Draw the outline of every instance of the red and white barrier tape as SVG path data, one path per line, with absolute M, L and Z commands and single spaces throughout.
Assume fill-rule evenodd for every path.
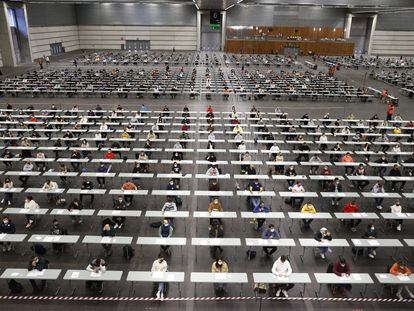
M 9 295 L 5 296 L 0 296 L 0 300 L 27 300 L 50 301 L 124 301 L 126 302 L 131 301 L 159 301 L 159 299 L 152 297 L 103 297 L 81 296 L 24 296 L 26 295 L 18 296 Z M 307 301 L 330 302 L 368 302 L 403 303 L 414 303 L 414 299 L 402 299 L 402 300 L 395 298 L 357 298 L 311 297 L 262 297 L 262 300 L 285 301 Z M 167 297 L 162 300 L 166 302 L 171 301 L 233 301 L 254 300 L 258 300 L 261 298 L 252 296 L 250 297 Z

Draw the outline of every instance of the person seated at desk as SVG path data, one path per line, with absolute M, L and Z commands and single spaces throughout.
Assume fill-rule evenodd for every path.
M 296 159 L 297 162 L 301 162 L 303 158 L 305 162 L 309 161 L 309 154 L 310 148 L 307 144 L 306 142 L 303 142 L 298 148 L 299 153 Z
M 366 176 L 366 172 L 365 168 L 363 164 L 359 164 L 359 166 L 355 169 L 354 174 L 356 176 Z M 354 183 L 359 191 L 363 191 L 365 187 L 369 184 L 369 181 L 365 180 L 359 180 L 355 182 Z
M 210 220 L 209 231 L 209 238 L 223 238 L 224 236 L 224 226 L 221 220 L 222 219 L 214 218 Z M 217 246 L 211 246 L 210 249 L 210 254 L 211 258 L 215 259 L 219 257 L 223 252 L 223 248 L 221 246 L 215 245 Z
M 289 187 L 289 190 L 293 193 L 301 193 L 305 192 L 305 190 L 301 182 L 300 181 L 296 181 L 296 182 L 293 186 Z M 291 203 L 293 208 L 298 207 L 296 206 L 301 206 L 302 202 L 304 201 L 304 197 L 291 197 Z
M 62 138 L 63 138 L 64 142 L 66 146 L 67 147 L 71 147 L 72 143 L 71 139 L 75 138 L 74 137 L 74 134 L 70 131 L 68 131 L 70 130 L 66 131 Z
M 358 213 L 359 211 L 359 207 L 357 203 L 356 204 L 356 199 L 352 199 L 349 203 L 348 201 L 344 206 L 343 211 L 343 213 Z M 362 219 L 350 219 L 349 222 L 351 226 L 351 231 L 356 233 L 358 225 L 362 222 Z
M 138 190 L 138 186 L 129 180 L 128 180 L 121 186 L 121 190 L 124 191 L 134 191 Z M 129 206 L 132 204 L 133 196 L 134 195 L 124 195 L 125 203 L 126 201 L 127 206 Z
M 107 219 L 103 221 L 101 235 L 103 237 L 114 237 L 116 234 L 114 227 L 113 222 L 108 219 Z M 104 247 L 105 253 L 105 257 L 110 257 L 112 254 L 112 244 L 102 244 L 103 249 Z
M 234 133 L 241 134 L 243 133 L 243 129 L 241 125 L 240 124 L 236 124 L 233 128 L 232 132 Z
M 51 229 L 50 232 L 51 235 L 66 235 L 68 234 L 67 230 L 62 227 L 57 219 L 54 219 L 52 223 L 53 224 Z M 60 255 L 63 253 L 64 245 L 66 244 L 58 243 L 52 243 L 52 247 L 55 255 Z
M 394 214 L 401 214 L 402 212 L 402 207 L 398 198 L 393 205 L 390 208 L 391 211 L 390 212 Z M 402 219 L 398 219 L 396 220 L 397 224 L 396 230 L 399 231 L 403 230 L 402 229 L 402 225 L 403 221 Z
M 328 190 L 329 192 L 333 192 L 337 193 L 342 192 L 342 185 L 338 177 L 335 177 L 333 181 L 330 184 Z M 331 201 L 331 205 L 333 206 L 337 206 L 339 205 L 339 201 L 343 198 L 339 197 L 333 197 Z
M 398 261 L 394 263 L 390 269 L 389 273 L 396 276 L 411 276 L 412 272 L 412 270 L 408 267 L 404 261 Z M 396 295 L 398 299 L 403 300 L 402 291 L 404 288 L 409 295 L 411 299 L 414 299 L 414 293 L 410 291 L 410 290 L 407 285 L 398 285 L 398 289 Z
M 83 149 L 90 148 L 90 144 L 89 143 L 86 139 L 83 139 L 81 143 L 81 144 L 80 148 Z M 81 150 L 82 156 L 83 158 L 87 158 L 90 154 L 91 152 L 88 150 Z
M 320 149 L 321 151 L 325 151 L 327 148 L 328 137 L 327 137 L 325 133 L 322 133 L 322 134 L 319 138 Z
M 215 143 L 209 140 L 207 143 L 207 148 L 205 149 L 210 149 L 211 150 L 215 149 Z
M 150 130 L 147 136 L 147 140 L 151 141 L 155 141 L 153 140 L 157 139 L 157 135 L 155 134 L 153 130 Z
M 79 151 L 75 149 L 76 150 L 73 150 L 70 157 L 71 159 L 75 159 L 76 160 L 81 159 L 81 155 Z M 73 166 L 74 171 L 79 171 L 80 165 L 80 163 L 78 162 L 71 162 L 72 168 Z
M 329 160 L 332 162 L 338 162 L 339 160 L 339 154 L 332 153 L 331 155 L 330 153 Z M 342 149 L 339 143 L 338 143 L 336 144 L 335 144 L 333 148 L 332 147 L 331 151 L 338 152 L 342 151 Z
M 89 264 L 86 269 L 86 270 L 95 274 L 99 274 L 107 272 L 106 271 L 107 265 L 104 259 L 96 258 L 94 258 Z M 89 289 L 94 288 L 99 295 L 103 292 L 103 282 L 101 281 L 86 281 L 86 288 Z
M 353 163 L 354 161 L 350 153 L 348 152 L 342 157 L 341 162 L 344 163 Z M 354 171 L 354 167 L 352 166 L 345 166 L 345 175 L 351 175 Z
M 222 204 L 221 203 L 218 198 L 214 198 L 211 203 L 210 203 L 208 207 L 208 212 L 210 216 L 212 212 L 223 212 Z M 211 220 L 210 223 L 211 225 Z
M 326 228 L 324 227 L 319 230 L 319 231 L 315 233 L 314 238 L 316 241 L 321 242 L 326 240 L 331 242 L 332 238 L 331 232 Z M 328 252 L 331 252 L 331 249 L 328 247 L 319 247 L 320 255 L 322 259 L 325 259 Z
M 0 234 L 15 234 L 16 230 L 16 227 L 13 221 L 7 216 L 3 216 L 2 222 L 0 224 Z M 11 242 L 0 242 L 1 247 L 2 245 L 2 250 L 4 254 L 6 251 L 9 252 L 12 250 L 12 246 Z
M 88 179 L 86 178 L 85 177 L 81 186 L 81 190 L 92 190 L 93 188 L 93 183 Z M 90 197 L 91 203 L 90 203 L 92 206 L 94 199 L 94 194 L 80 194 L 80 200 L 83 205 L 83 200 L 85 197 L 86 196 Z
M 52 192 L 58 189 L 58 184 L 55 182 L 49 179 L 45 182 L 45 183 L 42 188 L 42 191 L 46 192 L 50 192 L 52 193 L 47 193 L 47 197 L 48 203 L 52 203 L 56 201 L 57 199 L 57 194 Z
M 49 263 L 49 261 L 39 256 L 32 256 L 28 266 L 28 271 L 32 271 L 34 270 L 41 271 L 45 269 L 48 269 Z M 29 280 L 33 288 L 33 293 L 35 294 L 39 292 L 43 291 L 46 285 L 46 280 L 41 280 L 41 282 L 40 289 L 36 281 L 36 280 L 31 279 Z
M 164 218 L 160 227 L 159 228 L 159 237 L 164 238 L 168 238 L 172 236 L 174 229 L 172 225 L 168 219 L 166 218 Z M 168 255 L 172 254 L 171 253 L 169 249 L 171 247 L 168 245 L 161 245 L 160 247 L 163 252 Z
M 338 260 L 333 264 L 332 271 L 334 274 L 340 277 L 344 277 L 345 278 L 350 276 L 350 269 L 349 265 L 343 256 L 339 256 L 339 260 Z M 352 287 L 350 284 L 337 284 L 333 285 L 332 283 L 331 288 L 331 289 L 334 295 L 338 289 L 338 291 L 342 294 L 344 294 L 346 289 L 350 291 Z
M 251 154 L 247 151 L 245 153 L 241 153 L 240 156 L 240 161 L 245 162 L 251 162 L 253 159 Z M 241 174 L 244 174 L 246 170 L 249 165 L 250 164 L 242 164 L 241 167 Z M 240 144 L 239 148 L 241 146 Z
M 382 177 L 385 173 L 387 169 L 387 167 L 385 166 L 378 166 L 380 167 L 375 167 L 375 169 L 374 169 L 378 174 L 378 175 Z M 380 164 L 388 164 L 388 160 L 387 160 L 385 155 L 382 155 L 380 158 L 375 161 L 375 163 Z
M 235 136 L 234 135 L 234 140 L 236 143 L 237 148 L 241 143 L 243 140 L 243 136 L 241 132 L 237 132 Z
M 151 272 L 158 273 L 163 273 L 168 271 L 168 265 L 162 253 L 160 253 L 157 258 L 153 263 L 151 268 Z M 166 284 L 163 282 L 158 282 L 157 287 L 156 298 L 159 299 L 163 300 L 164 298 Z
M 220 169 L 216 166 L 218 165 L 214 164 L 212 166 L 208 168 L 205 174 L 210 177 L 212 177 L 220 175 Z
M 214 132 L 215 131 L 209 131 L 209 133 L 207 137 L 208 141 L 210 141 L 214 142 L 216 139 Z
M 40 207 L 38 203 L 34 201 L 32 195 L 31 197 L 30 195 L 26 197 L 24 205 L 24 209 L 26 209 L 30 211 L 38 210 Z M 28 229 L 30 229 L 33 225 L 35 221 L 35 216 L 31 214 L 26 214 L 26 218 L 27 220 L 25 228 Z
M 269 160 L 271 161 L 275 160 L 275 159 L 277 155 L 280 151 L 280 149 L 276 142 L 275 141 L 271 147 L 270 146 L 269 153 Z
M 9 151 L 11 150 L 5 150 L 2 155 L 1 157 L 4 159 L 9 159 L 14 157 L 14 155 Z M 3 162 L 7 169 L 10 169 L 12 166 L 12 162 L 10 161 L 3 161 Z
M 391 191 L 395 192 L 397 188 L 397 187 L 395 186 L 400 185 L 398 192 L 404 192 L 404 188 L 406 181 L 399 181 L 393 180 L 395 181 L 391 181 Z M 390 169 L 389 176 L 392 177 L 402 177 L 402 174 L 398 164 L 395 164 L 391 170 Z
M 104 157 L 104 159 L 112 160 L 115 159 L 115 155 L 110 148 L 105 154 Z
M 13 197 L 13 193 L 11 192 L 4 191 L 4 196 L 2 200 L 1 201 L 2 204 L 6 204 L 10 206 L 12 202 Z M 3 189 L 10 189 L 14 188 L 14 185 L 12 181 L 9 177 L 6 177 L 3 183 Z
M 100 163 L 96 171 L 98 173 L 109 173 L 111 166 L 105 163 Z M 99 188 L 105 188 L 106 184 L 105 182 L 106 178 L 104 177 L 97 177 L 97 181 L 99 185 Z
M 363 236 L 364 239 L 376 239 L 377 237 L 377 231 L 374 226 L 374 224 L 369 224 Z M 367 248 L 368 256 L 373 259 L 374 259 L 376 255 L 376 247 L 369 247 Z
M 127 204 L 123 197 L 124 196 L 119 195 L 113 202 L 113 209 L 116 211 L 123 211 L 127 209 Z M 126 219 L 126 217 L 116 215 L 112 217 L 112 221 L 114 222 L 114 229 L 120 229 L 124 226 Z
M 316 214 L 317 212 L 315 206 L 309 201 L 303 205 L 301 209 L 301 213 L 312 214 Z M 303 219 L 302 221 L 304 224 L 304 228 L 309 230 L 311 222 L 315 219 Z
M 383 183 L 379 181 L 375 183 L 371 191 L 371 193 L 378 194 L 385 193 L 385 189 Z M 381 205 L 384 199 L 379 197 L 378 198 L 374 198 L 376 206 L 376 207 L 378 210 L 382 210 L 382 205 Z
M 69 204 L 68 208 L 69 212 L 71 212 L 75 210 L 79 211 L 83 209 L 82 203 L 79 198 L 74 198 L 72 202 Z M 70 215 L 71 220 L 72 218 L 72 223 L 74 223 L 81 224 L 83 220 L 82 219 L 80 215 Z
M 276 276 L 279 277 L 288 277 L 292 274 L 292 270 L 291 265 L 289 261 L 285 255 L 281 255 L 273 264 L 271 272 Z M 288 293 L 287 292 L 294 287 L 294 284 L 275 284 L 272 287 L 275 292 L 275 296 L 280 297 L 282 293 L 284 295 L 283 296 L 287 298 L 288 297 Z
M 172 156 L 171 161 L 179 161 L 183 160 L 183 154 L 182 152 L 178 152 L 174 151 Z
M 281 238 L 280 229 L 275 227 L 273 224 L 269 224 L 268 228 L 263 231 L 261 238 L 264 239 L 273 239 L 278 240 Z M 270 247 L 266 246 L 264 246 L 263 249 L 264 253 L 269 257 L 275 252 L 277 251 L 277 247 L 275 246 Z
M 309 174 L 316 174 L 319 166 L 317 165 L 323 162 L 322 161 L 321 158 L 317 155 L 315 154 L 314 156 L 313 154 L 309 160 L 310 163 L 312 163 L 311 168 L 310 166 Z
M 28 148 L 32 147 L 32 145 L 30 141 L 25 137 L 21 139 L 20 145 L 21 147 Z M 21 157 L 24 158 L 30 158 L 32 157 L 32 153 L 30 149 L 22 149 L 21 152 Z
M 268 213 L 270 212 L 270 208 L 269 207 L 265 205 L 264 201 L 261 200 L 258 206 L 255 207 L 252 212 L 255 213 Z M 258 232 L 261 231 L 264 224 L 266 220 L 265 218 L 256 218 L 255 230 Z
M 213 263 L 211 268 L 211 272 L 214 273 L 227 273 L 229 272 L 228 265 L 221 257 L 218 257 Z M 225 283 L 214 283 L 215 296 L 218 297 L 222 297 L 226 295 L 225 287 Z
M 263 192 L 264 190 L 263 186 L 262 185 L 259 181 L 258 179 L 255 179 L 250 182 L 249 181 L 248 189 L 251 193 L 256 192 Z M 260 196 L 248 196 L 247 199 L 250 203 L 250 207 L 252 211 L 256 206 L 258 206 L 260 203 Z

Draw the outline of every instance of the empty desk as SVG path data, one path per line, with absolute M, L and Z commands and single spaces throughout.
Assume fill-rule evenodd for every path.
M 397 239 L 351 239 L 353 246 L 357 248 L 374 248 L 389 247 L 395 247 L 394 258 L 397 254 L 398 248 L 400 247 L 404 247 L 404 245 Z M 356 252 L 354 257 L 354 261 L 356 261 L 358 256 L 358 252 Z

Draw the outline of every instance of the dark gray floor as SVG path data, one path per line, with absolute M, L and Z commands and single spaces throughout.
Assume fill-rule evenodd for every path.
M 219 98 L 210 101 L 200 100 L 191 101 L 183 99 L 171 100 L 167 99 L 157 100 L 146 98 L 138 100 L 134 99 L 100 99 L 0 98 L 1 108 L 8 101 L 15 107 L 26 107 L 29 103 L 46 108 L 55 103 L 58 108 L 68 108 L 76 104 L 81 108 L 94 106 L 98 103 L 109 109 L 121 103 L 125 109 L 138 108 L 144 103 L 151 108 L 161 108 L 165 103 L 173 110 L 181 110 L 185 103 L 192 111 L 203 111 L 207 104 L 212 104 L 216 111 L 229 111 L 231 106 L 235 105 L 238 111 L 248 111 L 253 104 L 262 111 L 273 111 L 277 105 L 292 117 L 301 117 L 306 111 L 312 117 L 321 117 L 328 111 L 332 117 L 344 118 L 352 112 L 359 118 L 369 118 L 375 113 L 385 117 L 386 106 L 378 101 L 372 103 L 314 102 L 258 101 L 237 101 L 232 96 L 229 101 L 224 102 Z M 213 308 L 220 310 L 259 310 L 258 302 L 250 301 L 212 302 L 166 302 L 162 304 L 151 302 L 65 302 L 35 303 L 35 310 L 75 309 L 98 308 L 102 310 L 128 310 L 137 308 L 147 310 L 205 310 Z M 386 304 L 338 302 L 284 302 L 264 301 L 262 310 L 269 310 L 278 307 L 299 310 L 314 310 L 325 309 L 356 310 L 409 309 L 409 304 Z M 193 271 L 209 271 L 212 263 L 207 249 L 188 246 L 184 249 L 184 263 L 181 263 L 180 249 L 174 249 L 172 257 L 167 260 L 171 271 L 183 271 L 188 274 Z M 110 270 L 149 270 L 159 250 L 154 247 L 145 247 L 143 252 L 139 249 L 131 262 L 127 262 L 120 256 L 120 247 L 108 261 Z M 259 250 L 258 257 L 253 261 L 245 261 L 245 248 L 239 248 L 236 254 L 233 249 L 225 250 L 225 258 L 228 262 L 232 272 L 245 271 L 249 273 L 270 271 L 273 261 L 262 257 Z M 291 260 L 294 272 L 326 272 L 327 263 L 314 258 L 309 250 L 304 263 L 298 258 L 302 248 L 297 247 L 292 250 Z M 71 256 L 72 250 L 68 249 L 66 254 L 59 258 L 51 254 L 47 255 L 52 267 L 82 269 L 88 264 L 88 259 L 82 245 L 78 244 L 74 248 L 81 251 L 76 260 Z M 361 257 L 356 265 L 350 260 L 352 270 L 360 272 L 384 272 L 392 251 L 380 252 L 374 261 Z M 153 236 L 157 234 L 156 230 L 150 228 L 145 218 L 137 220 L 128 220 L 126 226 L 119 235 L 135 236 Z M 207 221 L 189 222 L 178 220 L 174 236 L 185 236 L 184 225 L 188 236 L 207 236 Z M 26 255 L 16 258 L 16 254 L 0 254 L 0 268 L 13 267 L 26 267 L 30 254 L 27 244 L 21 246 L 17 254 L 26 251 Z M 73 226 L 68 219 L 62 217 L 61 222 L 68 229 L 70 234 L 99 234 L 99 219 L 88 219 L 83 226 Z M 256 237 L 250 224 L 237 220 L 232 223 L 226 221 L 226 237 Z M 313 230 L 318 230 L 323 223 L 314 223 L 310 232 L 302 232 L 296 224 L 292 233 L 288 232 L 288 222 L 282 222 L 281 229 L 283 237 L 313 237 Z M 134 209 L 160 209 L 165 199 L 149 196 L 139 202 L 135 201 Z M 191 197 L 184 200 L 183 210 L 207 210 L 208 198 Z M 397 111 L 406 119 L 414 119 L 411 99 L 401 96 Z M 342 70 L 337 75 L 351 83 L 361 83 L 366 71 Z M 224 199 L 223 206 L 226 211 L 247 210 L 246 202 L 241 199 L 236 200 Z M 386 236 L 392 238 L 413 237 L 414 229 L 406 224 L 401 235 L 388 229 Z M 7 311 L 30 307 L 34 305 L 27 302 L 9 302 L 0 300 L 0 305 L 7 306 Z M 207 182 L 198 180 L 184 181 L 184 189 L 207 189 Z M 46 233 L 50 227 L 51 217 L 47 215 L 32 232 Z M 143 189 L 164 189 L 167 181 L 154 179 L 144 185 Z M 334 235 L 338 237 L 360 237 L 366 224 L 362 223 L 357 233 L 352 233 L 346 229 Z M 137 284 L 135 288 L 137 296 L 147 297 L 151 294 L 149 285 Z M 213 292 L 212 287 L 208 285 L 197 286 L 197 296 L 212 296 Z M 189 282 L 182 287 L 184 297 L 194 297 L 194 286 Z M 276 197 L 272 205 L 274 212 L 282 207 L 284 211 L 292 210 Z M 185 172 L 202 173 L 207 168 L 195 165 L 183 167 Z M 104 297 L 116 295 L 117 287 L 108 283 L 105 287 Z M 391 88 L 380 82 L 367 78 L 366 83 L 380 89 L 384 87 Z M 97 197 L 93 208 L 101 208 L 109 205 L 103 199 Z M 317 286 L 313 284 L 307 287 L 306 297 L 314 297 Z M 265 184 L 266 189 L 284 190 L 285 184 Z M 319 200 L 315 202 L 319 211 L 330 210 L 326 203 Z M 68 284 L 60 281 L 61 293 L 66 296 L 70 291 Z M 23 225 L 23 217 L 15 217 L 19 232 L 25 232 Z M 243 287 L 243 295 L 252 296 L 252 283 Z M 129 296 L 129 284 L 122 283 L 121 296 Z M 364 211 L 373 211 L 372 203 L 360 202 Z M 233 182 L 222 183 L 222 190 L 234 190 Z M 95 256 L 103 256 L 103 251 L 101 247 L 91 247 Z M 378 286 L 370 286 L 366 296 L 374 297 Z M 228 287 L 229 295 L 238 296 L 239 287 Z M 77 284 L 78 295 L 89 295 L 84 290 L 84 284 Z M 53 293 L 55 286 L 51 281 L 44 295 L 49 295 Z M 44 181 L 31 179 L 30 186 L 42 186 Z M 170 296 L 177 297 L 177 286 L 171 285 Z M 154 170 L 168 172 L 170 167 L 158 165 Z M 291 296 L 298 296 L 299 285 L 291 290 Z M 356 285 L 350 297 L 358 297 L 359 289 Z M 7 295 L 7 289 L 2 282 L 0 295 Z M 405 248 L 402 253 L 412 259 L 412 252 Z M 330 297 L 328 290 L 323 286 L 322 297 Z M 335 250 L 329 257 L 334 261 L 339 252 Z M 285 253 L 285 249 L 279 249 L 273 258 Z M 194 154 L 187 157 L 189 159 L 200 159 L 200 155 Z M 80 180 L 73 180 L 71 187 L 79 186 Z M 30 293 L 30 284 L 24 283 L 26 293 Z M 114 188 L 121 186 L 114 182 L 107 185 Z M 43 198 L 39 197 L 41 205 L 47 204 Z M 132 166 L 127 168 L 123 167 L 123 171 L 132 171 Z M 406 190 L 412 190 L 412 185 L 407 185 Z M 351 256 L 349 251 L 345 255 L 349 260 Z M 333 229 L 335 223 L 326 224 Z M 261 168 L 263 174 L 267 172 L 266 168 Z M 24 202 L 21 196 L 16 202 Z M 320 63 L 320 69 L 327 71 Z M 388 206 L 391 200 L 383 205 Z M 197 263 L 195 259 L 197 251 Z

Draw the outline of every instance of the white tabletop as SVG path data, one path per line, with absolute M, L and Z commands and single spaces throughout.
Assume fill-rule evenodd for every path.
M 100 216 L 110 217 L 111 216 L 130 217 L 140 217 L 142 213 L 142 211 L 140 210 L 99 210 L 97 215 Z
M 67 270 L 63 278 L 64 280 L 68 280 L 75 281 L 73 280 L 85 281 L 89 280 L 90 281 L 120 281 L 123 273 L 123 271 L 109 270 L 104 271 L 106 272 L 102 272 L 96 273 L 85 270 Z
M 137 242 L 138 245 L 176 245 L 181 246 L 186 245 L 187 241 L 187 238 L 177 237 L 170 237 L 166 238 L 158 237 L 138 237 Z
M 399 275 L 395 275 L 388 273 L 375 273 L 375 276 L 380 284 L 414 284 L 414 274 L 409 275 L 411 276 Z
M 119 245 L 131 244 L 132 242 L 133 237 L 125 236 L 118 236 L 112 237 L 104 236 L 106 237 L 99 236 L 87 235 L 83 238 L 82 243 L 89 244 L 121 244 Z
M 162 272 L 140 271 L 129 271 L 127 276 L 126 281 L 137 282 L 184 282 L 185 277 L 185 273 L 183 272 Z
M 28 242 L 37 243 L 37 242 L 48 243 L 53 243 L 72 244 L 77 243 L 80 237 L 79 235 L 50 235 L 34 234 L 29 238 Z
M 299 242 L 301 246 L 306 247 L 349 247 L 349 245 L 346 239 L 332 239 L 331 241 L 327 240 L 323 240 L 320 242 L 314 239 L 310 238 L 299 238 Z
M 248 283 L 247 273 L 222 273 L 200 272 L 192 272 L 191 275 L 191 282 L 198 283 L 236 283 L 240 284 L 244 283 Z
M 314 273 L 317 282 L 321 284 L 373 284 L 374 282 L 368 273 L 351 273 L 349 277 L 347 276 L 343 277 L 337 275 L 333 273 Z
M 253 279 L 254 283 L 277 284 L 277 283 L 282 284 L 294 283 L 299 284 L 307 284 L 312 283 L 308 273 L 292 273 L 291 275 L 287 276 L 277 276 L 272 273 L 253 273 Z
M 280 246 L 291 247 L 296 246 L 294 239 L 285 238 L 279 239 L 272 239 L 252 238 L 246 238 L 246 245 L 249 246 L 263 246 L 261 247 L 268 246 L 270 247 L 275 246 Z
M 26 269 L 21 269 L 7 268 L 0 277 L 2 279 L 28 279 L 51 280 L 57 280 L 62 270 L 60 269 L 43 269 L 42 271 L 36 270 L 29 271 Z
M 404 245 L 397 239 L 351 239 L 352 242 L 355 247 L 404 247 Z
M 191 243 L 192 245 L 199 246 L 241 246 L 241 240 L 238 238 L 192 238 Z

